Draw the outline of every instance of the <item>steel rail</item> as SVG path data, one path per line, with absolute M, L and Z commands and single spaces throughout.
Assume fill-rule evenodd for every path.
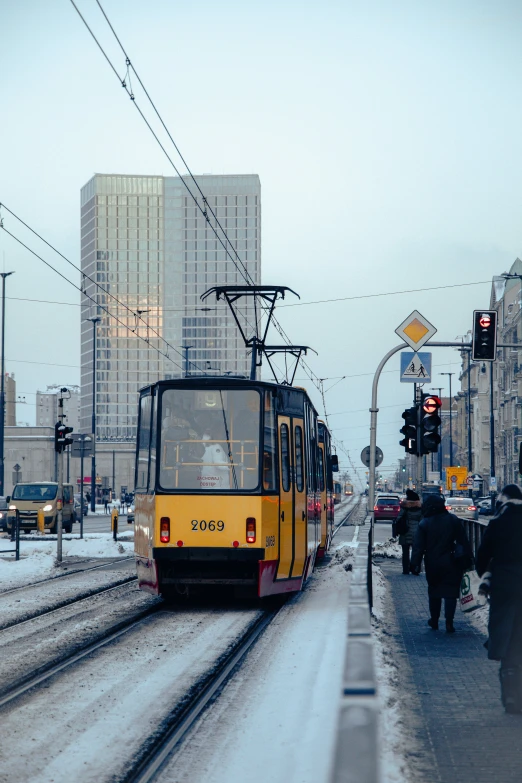
M 70 577 L 76 574 L 83 573 L 111 566 L 112 565 L 133 561 L 135 557 L 126 557 L 115 560 L 83 569 L 76 569 L 44 579 L 35 581 L 25 585 L 22 585 L 2 591 L 0 591 L 0 601 L 3 596 L 16 592 L 28 589 L 35 586 L 53 582 L 60 579 Z
M 163 766 L 177 750 L 179 746 L 198 718 L 214 697 L 219 690 L 226 682 L 242 659 L 279 612 L 279 608 L 266 611 L 245 633 L 226 657 L 220 662 L 219 667 L 196 686 L 197 692 L 178 715 L 174 716 L 161 737 L 150 747 L 145 750 L 144 754 L 132 770 L 121 779 L 121 783 L 148 783 L 153 780 Z
M 137 580 L 137 576 L 130 576 L 125 578 L 117 583 L 95 589 L 86 594 L 81 594 L 70 599 L 66 599 L 62 602 L 55 606 L 27 616 L 20 620 L 12 621 L 0 626 L 0 632 L 21 626 L 26 623 L 49 615 L 64 608 L 71 606 L 101 595 L 110 592 Z
M 337 532 L 341 526 L 345 525 L 355 511 L 355 510 L 359 508 L 361 504 L 361 497 L 359 500 L 353 504 L 349 511 L 343 518 L 339 524 L 335 527 L 332 536 L 332 540 Z
M 39 670 L 36 674 L 31 674 L 25 679 L 10 687 L 0 698 L 0 708 L 4 707 L 37 686 L 90 655 L 94 652 L 114 641 L 138 625 L 145 619 L 158 611 L 163 605 L 155 605 L 140 612 L 129 621 L 123 621 L 110 629 L 96 641 L 89 644 L 79 651 L 67 656 L 61 661 Z

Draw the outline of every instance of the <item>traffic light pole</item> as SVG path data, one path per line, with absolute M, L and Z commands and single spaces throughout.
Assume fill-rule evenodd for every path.
M 420 385 L 414 383 L 414 399 L 417 410 L 417 434 L 416 477 L 416 490 L 421 498 L 422 487 L 423 465 L 422 444 L 422 404 L 422 393 Z
M 57 502 L 57 519 L 56 523 L 57 535 L 57 562 L 62 562 L 62 542 L 63 520 L 63 447 L 58 454 L 58 479 Z M 58 401 L 58 419 L 61 425 L 63 423 L 64 418 L 63 409 L 63 397 L 61 392 Z
M 391 357 L 400 351 L 408 348 L 405 342 L 393 348 L 383 357 L 376 370 L 373 381 L 372 390 L 371 406 L 369 410 L 371 415 L 370 424 L 370 455 L 369 476 L 368 509 L 370 514 L 373 510 L 375 499 L 375 478 L 376 468 L 375 464 L 376 454 L 377 416 L 379 410 L 377 406 L 378 398 L 378 384 L 383 368 Z M 422 348 L 439 347 L 452 347 L 463 350 L 472 351 L 472 343 L 428 341 Z M 496 348 L 515 348 L 520 350 L 520 343 L 498 343 Z M 494 456 L 491 463 L 494 471 Z

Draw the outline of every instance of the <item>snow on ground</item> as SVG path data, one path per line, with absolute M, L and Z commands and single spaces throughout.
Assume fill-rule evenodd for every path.
M 407 729 L 401 713 L 401 679 L 396 648 L 387 627 L 387 619 L 391 608 L 391 599 L 387 592 L 386 581 L 380 568 L 372 566 L 374 605 L 372 613 L 372 621 L 378 689 L 378 696 L 380 704 L 380 738 L 382 783 L 413 783 L 404 752 L 405 747 L 411 748 L 413 739 Z
M 340 549 L 329 565 L 317 568 L 304 591 L 287 603 L 250 652 L 239 670 L 226 686 L 218 700 L 202 716 L 182 747 L 158 777 L 158 783 L 265 783 L 328 783 L 334 753 L 346 639 L 349 575 L 346 568 L 354 552 L 348 548 Z
M 34 783 L 94 783 L 125 779 L 131 757 L 161 725 L 172 708 L 181 704 L 188 691 L 216 662 L 259 616 L 259 609 L 234 609 L 222 611 L 202 609 L 159 612 L 128 631 L 115 642 L 101 649 L 4 709 L 2 715 L 2 733 L 9 741 L 0 743 L 0 782 L 27 781 Z
M 390 538 L 389 540 L 382 543 L 378 543 L 374 544 L 373 551 L 374 556 L 386 558 L 402 558 L 402 549 L 398 542 L 398 540 Z
M 20 540 L 20 560 L 15 562 L 14 555 L 0 557 L 0 591 L 27 584 L 63 573 L 62 569 L 56 567 L 56 555 L 57 541 L 44 538 L 39 539 L 35 535 Z M 86 534 L 83 539 L 63 539 L 62 548 L 63 558 L 109 558 L 113 559 L 132 556 L 134 549 L 133 542 L 128 540 L 114 542 L 111 533 Z M 7 549 L 15 546 L 7 539 L 2 539 L 0 543 L 2 549 Z

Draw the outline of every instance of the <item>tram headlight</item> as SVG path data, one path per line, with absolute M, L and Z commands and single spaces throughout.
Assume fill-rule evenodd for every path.
M 247 543 L 251 544 L 256 542 L 256 522 L 255 518 L 246 518 L 246 539 Z
M 160 539 L 161 543 L 170 543 L 170 518 L 166 517 L 162 517 L 160 521 Z

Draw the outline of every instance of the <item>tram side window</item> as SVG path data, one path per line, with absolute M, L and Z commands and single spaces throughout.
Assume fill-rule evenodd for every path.
M 301 426 L 297 426 L 295 430 L 295 445 L 296 467 L 296 488 L 298 492 L 302 492 L 304 488 L 304 476 L 303 453 L 302 430 Z
M 325 490 L 324 469 L 324 460 L 323 449 L 319 447 L 318 452 L 318 477 L 319 491 L 322 492 Z
M 156 478 L 156 452 L 157 430 L 157 395 L 152 400 L 151 425 L 150 450 L 150 465 L 148 486 L 149 490 L 153 490 L 155 488 Z
M 152 408 L 152 397 L 150 394 L 140 398 L 140 412 L 138 442 L 138 453 L 136 467 L 136 474 L 135 489 L 139 492 L 146 492 L 148 483 L 149 450 L 151 430 Z
M 274 399 L 271 392 L 266 392 L 265 397 L 264 428 L 263 463 L 263 488 L 267 491 L 276 489 L 276 429 L 274 405 Z
M 289 441 L 289 432 L 287 424 L 282 424 L 280 429 L 281 445 L 281 474 L 283 491 L 288 492 L 290 489 L 290 464 Z

